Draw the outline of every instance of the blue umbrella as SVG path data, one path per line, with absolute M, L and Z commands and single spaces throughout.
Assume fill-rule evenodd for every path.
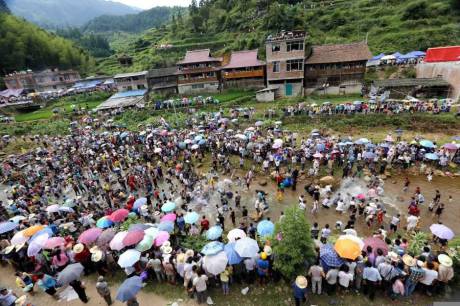
M 13 230 L 19 226 L 17 223 L 11 222 L 9 221 L 4 222 L 0 223 L 0 234 L 4 234 L 5 233 Z
M 45 233 L 50 237 L 54 236 L 54 232 L 53 232 L 52 228 L 48 227 L 46 227 L 41 230 L 37 232 L 31 237 L 29 241 L 31 242 L 37 237 Z
M 357 144 L 362 145 L 360 144 L 365 144 L 369 143 L 369 140 L 366 138 L 361 138 L 356 141 L 354 142 Z
M 317 144 L 316 149 L 317 151 L 322 152 L 325 150 L 325 145 L 321 143 L 319 144 Z
M 179 148 L 181 149 L 185 149 L 186 145 L 185 142 L 180 142 L 178 145 Z
M 239 264 L 242 260 L 241 256 L 236 252 L 234 248 L 235 246 L 235 242 L 233 242 L 225 245 L 224 250 L 227 256 L 228 260 L 228 262 L 230 265 Z
M 120 134 L 120 138 L 125 138 L 130 134 L 128 132 L 124 132 Z
M 126 302 L 127 301 L 135 298 L 137 294 L 143 287 L 142 281 L 141 277 L 137 276 L 132 276 L 124 281 L 120 286 L 118 289 L 116 296 L 116 300 L 118 300 L 122 302 Z
M 107 217 L 103 217 L 99 219 L 98 219 L 96 223 L 96 226 L 103 229 L 111 227 L 114 223 Z
M 320 258 L 327 266 L 332 267 L 340 267 L 344 262 L 339 256 L 332 245 L 328 243 L 321 247 L 320 252 Z
M 128 232 L 135 231 L 139 231 L 139 230 L 143 231 L 151 227 L 152 226 L 146 225 L 148 224 L 137 223 L 135 224 L 131 224 L 128 229 Z
M 434 143 L 428 140 L 422 140 L 419 142 L 421 146 L 428 148 L 433 148 L 436 146 L 433 144 Z
M 221 237 L 223 231 L 221 227 L 219 226 L 213 226 L 208 230 L 206 234 L 206 238 L 209 240 L 216 240 L 220 237 Z
M 367 159 L 371 159 L 375 158 L 376 155 L 373 152 L 367 151 L 363 153 L 363 158 Z
M 366 146 L 367 149 L 370 149 L 375 148 L 375 145 L 371 143 L 367 143 Z
M 166 203 L 162 205 L 161 210 L 164 212 L 171 212 L 176 208 L 176 204 L 173 202 L 170 201 L 166 202 Z
M 197 142 L 203 139 L 203 136 L 202 135 L 198 135 L 196 136 L 195 136 L 194 140 Z
M 437 160 L 439 159 L 438 155 L 437 155 L 433 153 L 427 153 L 423 156 L 427 159 L 430 160 Z
M 142 197 L 138 199 L 133 203 L 133 209 L 137 209 L 146 204 L 147 202 L 147 198 L 143 197 Z
M 272 222 L 267 220 L 262 220 L 264 221 L 259 222 L 257 226 L 257 233 L 261 236 L 263 237 L 272 235 L 274 231 L 275 227 L 273 223 Z
M 389 144 L 385 143 L 383 143 L 378 146 L 385 148 L 389 148 L 390 147 Z
M 456 141 L 460 141 L 460 136 L 453 136 L 452 139 Z
M 193 224 L 197 222 L 199 218 L 199 214 L 195 212 L 188 212 L 184 217 L 184 219 L 185 223 L 189 224 Z
M 207 255 L 214 255 L 224 250 L 224 244 L 220 242 L 217 241 L 213 241 L 206 244 L 201 251 L 202 254 Z
M 347 145 L 346 142 L 339 142 L 338 145 L 341 146 L 346 146 Z
M 169 233 L 173 232 L 174 228 L 174 223 L 170 221 L 163 221 L 165 222 L 161 222 L 158 226 L 158 229 L 161 231 L 165 231 Z
M 202 145 L 206 144 L 206 140 L 204 139 L 202 139 L 197 142 L 199 143 L 197 144 Z
M 345 142 L 345 145 L 353 145 L 353 142 L 349 141 Z

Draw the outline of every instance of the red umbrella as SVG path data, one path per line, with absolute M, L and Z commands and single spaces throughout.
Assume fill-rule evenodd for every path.
M 388 246 L 382 239 L 375 237 L 369 237 L 364 240 L 364 244 L 363 250 L 366 250 L 367 246 L 371 246 L 373 250 L 373 251 L 376 255 L 377 249 L 381 249 L 382 250 L 384 255 L 386 255 L 388 252 L 389 247 Z
M 102 229 L 98 228 L 92 228 L 85 231 L 79 236 L 78 241 L 87 245 L 88 245 L 96 241 L 103 231 Z
M 113 221 L 114 222 L 120 222 L 122 221 L 128 216 L 129 212 L 127 209 L 119 209 L 115 211 L 109 216 L 109 219 Z
M 63 246 L 66 242 L 64 238 L 60 237 L 51 237 L 53 238 L 49 238 L 45 243 L 44 248 L 47 249 L 53 249 L 59 246 Z
M 130 246 L 139 243 L 143 238 L 145 234 L 143 230 L 136 230 L 134 231 L 128 232 L 128 233 L 124 238 L 122 242 L 123 242 L 123 245 L 128 246 Z
M 361 193 L 362 194 L 358 194 L 357 197 L 357 199 L 362 200 L 366 199 L 365 198 L 365 195 Z

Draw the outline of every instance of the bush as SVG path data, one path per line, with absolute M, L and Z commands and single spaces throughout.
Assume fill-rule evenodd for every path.
M 426 2 L 424 1 L 417 1 L 419 2 L 414 2 L 409 4 L 406 8 L 402 16 L 403 21 L 404 20 L 414 20 L 421 19 L 429 17 L 428 6 Z

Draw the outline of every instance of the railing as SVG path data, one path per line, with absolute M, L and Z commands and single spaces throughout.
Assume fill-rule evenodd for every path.
M 160 88 L 169 87 L 177 86 L 177 81 L 172 81 L 170 82 L 151 83 L 150 85 L 153 90 L 154 89 Z
M 264 77 L 264 72 L 262 69 L 258 69 L 260 70 L 246 71 L 228 72 L 224 72 L 223 75 L 223 77 L 227 79 L 242 78 L 260 77 Z
M 201 83 L 212 82 L 216 82 L 218 81 L 217 77 L 211 77 L 209 78 L 204 78 L 188 79 L 178 80 L 178 84 L 186 84 Z
M 323 69 L 325 70 L 319 69 L 314 69 L 310 70 L 306 69 L 305 71 L 305 75 L 310 76 L 314 76 L 335 75 L 345 75 L 350 74 L 365 73 L 365 67 L 356 67 L 358 68 L 353 68 L 333 69 Z
M 183 68 L 182 70 L 178 70 L 177 74 L 185 74 L 194 73 L 207 72 L 216 71 L 220 69 L 217 67 L 201 67 L 199 68 Z

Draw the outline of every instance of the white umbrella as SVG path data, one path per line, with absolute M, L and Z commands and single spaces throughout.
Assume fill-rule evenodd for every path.
M 259 247 L 256 240 L 252 239 L 248 237 L 246 237 L 236 241 L 235 246 L 235 251 L 242 257 L 255 257 L 259 251 Z
M 210 255 L 204 256 L 203 261 L 203 265 L 205 270 L 209 273 L 214 274 L 212 275 L 217 275 L 224 271 L 227 265 L 228 261 L 227 254 L 223 251 L 221 251 L 221 252 L 215 255 Z
M 153 237 L 153 239 L 155 239 L 160 231 L 157 227 L 151 227 L 144 230 L 145 235 L 147 235 Z
M 247 236 L 245 232 L 242 230 L 238 228 L 237 228 L 230 230 L 228 234 L 227 233 L 227 237 L 229 241 L 230 242 L 236 242 L 238 238 L 239 239 L 245 238 Z
M 137 250 L 133 249 L 130 249 L 126 251 L 119 257 L 118 263 L 121 268 L 125 268 L 133 266 L 137 261 L 139 261 L 141 253 Z
M 60 206 L 56 204 L 52 204 L 54 205 L 51 205 L 47 207 L 46 206 L 46 211 L 50 213 L 55 213 L 59 211 Z
M 13 245 L 19 245 L 28 241 L 29 239 L 29 238 L 24 236 L 23 233 L 23 231 L 19 231 L 21 232 L 17 232 L 12 238 L 10 242 L 12 246 Z
M 162 149 L 158 147 L 154 149 L 154 153 L 161 153 L 162 151 Z
M 116 250 L 118 251 L 124 248 L 126 246 L 123 244 L 123 240 L 128 233 L 127 231 L 124 231 L 117 233 L 114 237 L 110 242 L 109 245 L 112 250 Z
M 9 219 L 9 221 L 16 223 L 20 223 L 19 222 L 26 219 L 26 217 L 21 215 L 17 215 L 19 216 L 15 216 Z

